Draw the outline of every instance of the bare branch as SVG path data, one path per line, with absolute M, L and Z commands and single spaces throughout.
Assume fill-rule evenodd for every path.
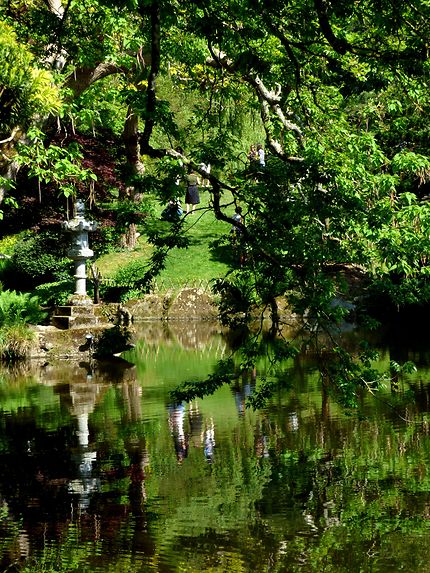
M 71 89 L 75 98 L 80 95 L 93 84 L 97 81 L 110 75 L 118 73 L 128 73 L 129 68 L 108 62 L 101 62 L 93 68 L 76 68 L 73 73 L 66 78 L 65 87 Z
M 265 85 L 259 76 L 246 75 L 242 75 L 241 78 L 253 87 L 261 103 L 261 115 L 270 146 L 273 152 L 280 157 L 287 160 L 297 161 L 302 159 L 288 157 L 283 150 L 282 145 L 271 136 L 268 126 L 271 120 L 270 113 L 274 114 L 281 123 L 284 128 L 294 133 L 300 145 L 302 145 L 303 134 L 299 126 L 289 120 L 281 106 L 281 86 L 276 83 L 276 90 L 269 90 Z M 206 64 L 213 67 L 226 69 L 232 73 L 238 72 L 233 61 L 222 51 L 217 52 L 209 46 L 212 56 L 206 59 Z
M 271 110 L 278 118 L 286 129 L 295 133 L 298 140 L 301 142 L 303 135 L 301 129 L 295 124 L 287 119 L 279 103 L 281 101 L 280 90 L 276 92 L 271 91 L 266 88 L 261 79 L 258 76 L 254 78 L 249 76 L 245 79 L 252 85 L 253 85 L 261 101 L 266 103 Z
M 14 128 L 13 129 L 11 135 L 7 138 L 3 140 L 0 141 L 0 145 L 12 142 L 15 138 L 16 134 L 20 131 L 21 128 L 20 127 L 16 127 Z

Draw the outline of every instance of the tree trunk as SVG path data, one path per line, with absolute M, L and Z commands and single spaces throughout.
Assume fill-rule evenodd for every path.
M 127 112 L 127 116 L 125 122 L 122 137 L 125 147 L 127 161 L 132 175 L 140 175 L 144 173 L 144 164 L 140 161 L 139 152 L 138 129 L 138 117 L 130 106 Z
M 121 248 L 123 248 L 131 250 L 135 248 L 137 244 L 137 241 L 139 234 L 137 231 L 136 225 L 133 223 L 131 223 L 128 228 L 126 232 L 121 236 L 120 240 L 120 244 Z

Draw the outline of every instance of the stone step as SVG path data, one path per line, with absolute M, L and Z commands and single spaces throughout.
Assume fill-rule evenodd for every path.
M 54 311 L 54 316 L 69 316 L 71 317 L 84 315 L 87 316 L 94 316 L 94 310 L 93 305 L 78 306 L 68 305 L 63 306 L 58 306 Z
M 94 325 L 98 325 L 100 321 L 99 318 L 93 315 L 91 316 L 81 316 L 71 317 L 74 319 L 71 325 L 71 328 L 78 328 L 80 327 L 89 325 L 90 326 Z
M 90 327 L 95 326 L 101 323 L 100 318 L 93 316 L 77 316 L 57 315 L 53 315 L 50 322 L 52 326 L 54 326 L 60 329 L 67 329 L 80 328 L 86 326 Z
M 51 318 L 50 323 L 51 325 L 56 327 L 57 328 L 65 330 L 71 328 L 73 323 L 75 319 L 75 317 L 59 315 L 53 315 Z

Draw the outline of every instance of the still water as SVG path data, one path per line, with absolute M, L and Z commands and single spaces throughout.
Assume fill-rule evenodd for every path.
M 324 393 L 316 369 L 302 356 L 289 364 L 290 388 L 279 392 L 258 412 L 244 406 L 264 373 L 264 365 L 208 397 L 176 405 L 169 394 L 180 382 L 207 377 L 218 361 L 229 354 L 229 344 L 214 325 L 197 323 L 166 328 L 156 324 L 143 328 L 136 349 L 127 355 L 128 363 L 40 365 L 0 372 L 0 572 L 27 571 L 47 572 L 234 573 L 257 572 L 429 572 L 430 520 L 430 368 L 427 354 L 418 348 L 381 347 L 381 365 L 392 359 L 415 359 L 419 371 L 378 394 L 364 397 L 358 414 L 349 415 Z

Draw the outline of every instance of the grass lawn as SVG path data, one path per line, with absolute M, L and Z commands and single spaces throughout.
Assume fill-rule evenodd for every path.
M 186 249 L 174 249 L 170 252 L 165 270 L 163 270 L 156 282 L 161 290 L 184 286 L 206 286 L 211 279 L 222 276 L 228 271 L 231 261 L 231 252 L 229 246 L 221 247 L 215 247 L 212 242 L 230 231 L 230 226 L 224 222 L 216 220 L 212 211 L 206 208 L 209 200 L 209 191 L 204 191 L 200 193 L 201 203 L 196 208 L 195 212 L 186 216 L 185 221 L 185 227 L 190 239 L 190 246 Z M 112 277 L 118 268 L 136 259 L 148 260 L 150 256 L 152 247 L 146 241 L 145 236 L 141 235 L 136 250 L 126 252 L 110 253 L 102 256 L 95 262 L 104 277 Z M 161 212 L 163 207 L 158 202 L 154 204 L 157 217 Z M 233 214 L 233 206 L 230 213 Z

